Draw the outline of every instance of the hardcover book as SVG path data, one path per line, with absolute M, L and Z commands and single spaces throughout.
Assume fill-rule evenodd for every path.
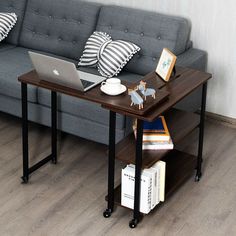
M 153 122 L 144 122 L 143 127 L 143 142 L 147 142 L 152 141 L 156 142 L 161 141 L 168 141 L 170 140 L 170 136 L 169 131 L 167 127 L 166 122 L 164 116 L 161 116 Z
M 126 168 L 122 169 L 122 174 L 121 183 L 122 181 L 121 188 L 121 205 L 131 209 L 133 209 L 134 205 L 134 186 L 135 174 L 135 170 L 136 169 L 131 166 L 127 166 Z M 140 202 L 140 212 L 147 214 L 151 211 L 152 207 L 152 188 L 153 184 L 152 183 L 152 179 L 151 175 L 143 171 L 142 170 L 141 181 Z
M 152 166 L 152 167 L 148 169 L 144 169 L 141 174 L 141 180 L 140 203 L 140 212 L 147 214 L 153 209 L 156 205 L 165 200 L 165 181 L 166 163 L 162 161 L 159 161 Z M 125 167 L 122 171 L 121 186 L 121 205 L 129 208 L 133 210 L 134 204 L 134 191 L 135 169 L 135 165 L 131 164 Z
M 172 150 L 174 147 L 174 145 L 171 138 L 169 141 L 153 141 L 143 142 L 142 149 L 145 150 Z
M 163 202 L 164 202 L 165 198 L 165 185 L 166 167 L 166 163 L 163 161 L 158 161 L 158 162 L 154 164 L 151 168 L 153 168 L 157 171 L 158 175 L 158 186 L 156 194 L 158 197 L 156 199 L 156 203 L 157 205 L 160 201 Z

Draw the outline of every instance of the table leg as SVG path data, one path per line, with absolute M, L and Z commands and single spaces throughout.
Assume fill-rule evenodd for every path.
M 51 139 L 52 163 L 56 164 L 57 162 L 57 93 L 53 91 L 51 91 Z
M 199 135 L 198 155 L 197 164 L 197 171 L 195 179 L 196 182 L 200 181 L 202 175 L 202 171 L 201 170 L 203 158 L 202 157 L 203 150 L 204 136 L 205 117 L 206 104 L 207 88 L 207 81 L 204 85 L 203 83 L 202 91 L 202 95 L 201 110 L 200 120 Z
M 137 123 L 137 131 L 136 150 L 135 170 L 135 182 L 134 201 L 134 205 L 133 218 L 130 222 L 129 224 L 130 228 L 135 228 L 139 222 L 140 220 L 140 196 L 141 178 L 142 158 L 142 153 L 143 133 L 143 122 L 142 120 L 138 120 Z
M 103 216 L 106 218 L 110 217 L 113 211 L 114 207 L 114 181 L 115 161 L 115 139 L 116 131 L 115 133 L 116 127 L 116 113 L 112 111 L 110 111 L 109 131 L 109 147 L 108 174 L 108 204 L 107 209 L 103 212 Z
M 29 159 L 28 148 L 28 112 L 27 93 L 27 84 L 23 83 L 21 83 L 21 90 L 22 108 L 22 138 L 23 156 L 23 175 L 22 177 L 23 183 L 27 183 L 29 178 L 29 170 L 28 172 L 29 166 L 29 162 L 28 157 Z
M 52 127 L 51 137 L 52 153 L 29 168 L 29 158 L 28 131 L 28 111 L 27 90 L 27 84 L 23 83 L 21 83 L 21 88 L 22 110 L 22 136 L 23 158 L 23 176 L 21 177 L 23 181 L 23 183 L 28 183 L 29 177 L 29 175 L 50 161 L 51 161 L 56 164 L 57 160 L 57 96 L 56 92 L 52 92 L 51 96 L 52 100 L 52 109 L 51 113 Z

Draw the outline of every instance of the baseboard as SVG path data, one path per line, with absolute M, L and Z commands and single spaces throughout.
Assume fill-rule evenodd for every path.
M 222 123 L 224 125 L 230 126 L 231 127 L 236 128 L 236 119 L 224 116 L 209 112 L 206 112 L 206 117 L 207 119 L 216 121 Z

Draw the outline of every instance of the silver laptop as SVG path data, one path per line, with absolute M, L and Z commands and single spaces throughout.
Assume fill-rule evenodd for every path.
M 100 76 L 84 72 L 78 71 L 76 68 L 75 64 L 70 62 L 52 57 L 29 51 L 30 58 L 38 75 L 39 75 L 40 79 L 51 82 L 59 84 L 76 89 L 82 91 L 86 91 L 90 89 L 99 84 L 107 78 Z

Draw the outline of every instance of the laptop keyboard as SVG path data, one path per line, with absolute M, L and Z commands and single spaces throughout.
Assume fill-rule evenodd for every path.
M 94 82 L 89 81 L 81 79 L 80 79 L 82 83 L 84 88 L 86 88 L 94 84 Z

